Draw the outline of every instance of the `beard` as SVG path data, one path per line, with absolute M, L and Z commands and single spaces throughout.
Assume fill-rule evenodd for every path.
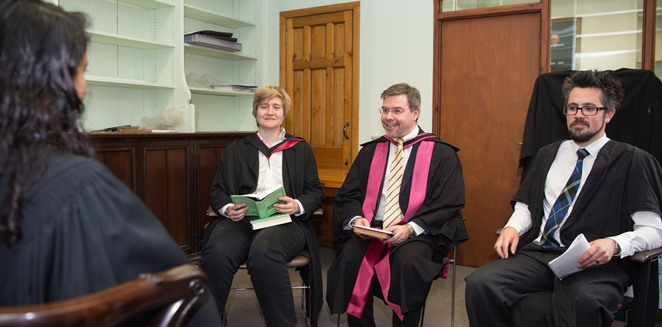
M 603 130 L 604 126 L 604 122 L 600 128 L 594 131 L 590 131 L 590 124 L 588 121 L 579 119 L 574 121 L 573 121 L 568 129 L 569 137 L 576 143 L 583 143 L 587 142 Z M 587 128 L 582 131 L 582 129 L 573 127 L 575 125 L 581 123 Z

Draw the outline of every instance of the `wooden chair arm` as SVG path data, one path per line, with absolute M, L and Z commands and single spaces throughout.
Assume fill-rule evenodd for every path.
M 203 293 L 206 286 L 206 275 L 196 266 L 189 264 L 185 264 L 163 272 L 155 273 L 145 273 L 133 280 L 93 293 L 67 300 L 31 306 L 5 307 L 0 308 L 0 327 L 19 326 L 115 326 L 144 314 L 163 308 L 154 318 L 152 326 L 179 326 Z
M 652 250 L 636 252 L 635 254 L 631 256 L 630 260 L 631 260 L 638 263 L 643 263 L 653 261 L 658 259 L 662 254 L 662 248 L 657 248 Z

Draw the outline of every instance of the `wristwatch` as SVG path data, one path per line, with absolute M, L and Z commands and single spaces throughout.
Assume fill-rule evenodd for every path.
M 406 226 L 408 227 L 409 231 L 409 237 L 407 238 L 411 238 L 416 236 L 416 234 L 415 229 L 411 226 L 413 225 L 407 224 Z
M 616 244 L 617 248 L 616 252 L 613 253 L 613 257 L 620 257 L 621 255 L 621 248 L 619 244 L 617 243 L 619 242 L 614 241 Z

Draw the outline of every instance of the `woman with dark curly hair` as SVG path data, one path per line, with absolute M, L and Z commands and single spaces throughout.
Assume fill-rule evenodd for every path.
M 101 290 L 135 278 L 140 273 L 162 271 L 189 261 L 160 223 L 140 200 L 102 164 L 92 158 L 93 149 L 80 124 L 86 87 L 84 73 L 87 63 L 86 51 L 88 40 L 85 30 L 87 19 L 82 13 L 71 13 L 51 4 L 32 0 L 0 0 L 0 116 L 0 268 L 0 306 L 32 305 L 68 299 Z M 191 319 L 191 326 L 221 325 L 212 297 L 208 297 L 203 305 Z

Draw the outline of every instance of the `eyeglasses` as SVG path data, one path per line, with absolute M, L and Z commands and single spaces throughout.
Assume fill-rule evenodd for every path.
M 404 109 L 400 107 L 390 108 L 382 107 L 378 109 L 381 115 L 387 115 L 389 112 L 396 116 L 401 114 L 407 109 Z
M 580 107 L 576 105 L 569 105 L 564 107 L 563 108 L 563 113 L 566 115 L 576 115 L 578 111 L 581 111 L 584 116 L 592 116 L 597 115 L 598 111 L 601 110 L 605 110 L 608 108 L 604 107 L 598 107 L 594 105 L 585 105 L 584 107 Z

